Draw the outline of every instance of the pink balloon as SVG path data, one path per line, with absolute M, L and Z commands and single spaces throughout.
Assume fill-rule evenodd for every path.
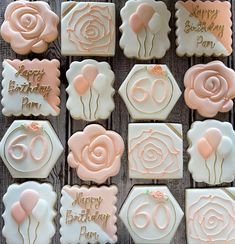
M 95 65 L 91 64 L 89 64 L 85 65 L 82 69 L 81 72 L 86 80 L 90 83 L 92 83 L 95 79 L 98 74 L 98 71 Z
M 25 212 L 20 203 L 21 202 L 15 202 L 11 207 L 11 214 L 14 219 L 19 226 L 23 221 L 24 221 L 27 216 L 26 212 Z
M 207 130 L 204 136 L 207 140 L 213 149 L 215 151 L 217 148 L 222 138 L 222 134 L 220 130 L 216 128 L 211 128 Z
M 148 23 L 152 17 L 155 12 L 154 8 L 149 4 L 145 3 L 139 5 L 136 11 L 136 13 L 140 19 L 141 19 L 145 26 L 147 26 Z
M 129 19 L 129 24 L 132 30 L 136 33 L 140 32 L 144 27 L 144 23 L 142 21 L 136 13 L 135 13 L 131 15 Z
M 20 203 L 22 207 L 27 214 L 30 214 L 32 210 L 35 206 L 37 203 L 39 199 L 39 193 L 37 191 L 30 189 L 23 191 L 20 196 Z
M 73 80 L 73 84 L 76 90 L 80 96 L 83 96 L 89 88 L 90 86 L 90 82 L 86 79 L 85 79 L 83 75 L 79 75 Z
M 208 142 L 206 138 L 202 137 L 204 138 L 202 138 L 198 141 L 197 146 L 199 152 L 205 160 L 207 160 L 213 152 L 213 149 L 209 142 Z

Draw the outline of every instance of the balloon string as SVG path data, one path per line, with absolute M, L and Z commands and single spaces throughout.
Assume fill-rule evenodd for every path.
M 27 229 L 29 244 L 30 242 L 30 229 L 31 221 L 30 216 L 28 217 L 29 221 L 28 229 Z
M 214 179 L 214 184 L 216 184 L 216 166 L 217 158 L 217 154 L 215 153 L 214 168 L 213 166 L 215 178 Z
M 37 239 L 37 232 L 40 222 L 38 222 L 38 223 L 35 230 L 35 238 L 33 242 L 33 244 L 35 244 L 35 243 Z
M 138 34 L 137 35 L 137 39 L 139 44 L 138 53 L 138 57 L 140 58 L 141 44 Z
M 84 118 L 87 119 L 85 112 L 85 108 L 84 103 L 82 99 L 82 96 L 80 96 L 80 100 L 82 104 L 83 112 Z
M 92 90 L 90 87 L 90 92 L 89 105 L 89 119 L 91 119 L 91 108 L 92 94 Z
M 96 109 L 94 113 L 94 117 L 96 120 L 96 114 L 98 110 L 99 102 L 99 100 L 100 94 L 98 94 L 96 102 Z
M 146 45 L 147 35 L 148 31 L 147 33 L 147 28 L 148 27 L 144 28 L 145 32 L 144 45 L 144 57 L 146 57 Z
M 19 233 L 22 240 L 22 243 L 24 244 L 24 238 L 21 232 L 20 231 L 20 225 L 18 225 L 18 233 Z
M 154 33 L 152 39 L 151 43 L 151 47 L 149 51 L 149 56 L 151 56 L 151 53 L 153 49 L 154 42 L 155 36 L 155 35 Z
M 210 174 L 210 170 L 207 163 L 207 160 L 205 160 L 205 165 L 208 171 L 209 179 L 209 184 L 211 179 L 209 178 L 211 178 Z
M 221 166 L 219 179 L 219 183 L 222 183 L 221 179 L 222 177 L 223 171 L 224 157 L 221 162 Z

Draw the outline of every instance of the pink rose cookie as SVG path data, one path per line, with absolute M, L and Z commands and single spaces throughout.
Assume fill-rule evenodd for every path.
M 184 214 L 174 197 L 166 186 L 134 186 L 130 192 L 121 209 L 119 215 L 129 232 L 135 244 L 170 244 L 180 223 L 182 219 Z
M 117 219 L 116 214 L 117 209 L 116 207 L 118 188 L 113 185 L 108 187 L 106 186 L 98 187 L 74 186 L 67 186 L 69 185 L 63 187 L 62 192 L 60 213 L 61 215 L 60 222 L 61 226 L 60 231 L 61 236 L 60 241 L 61 244 L 75 244 L 80 243 L 84 244 L 109 243 L 117 243 L 117 238 L 116 232 L 117 230 L 116 223 Z
M 120 169 L 121 157 L 123 153 L 124 149 L 124 144 L 123 140 L 120 135 L 113 131 L 106 130 L 101 126 L 97 124 L 93 124 L 86 127 L 83 132 L 77 132 L 70 137 L 68 141 L 68 144 L 71 151 L 68 156 L 68 163 L 71 167 L 76 169 L 78 175 L 81 179 L 86 181 L 91 180 L 99 184 L 104 182 L 109 177 L 117 175 Z
M 232 32 L 231 25 L 232 27 L 231 14 L 231 5 L 229 1 L 202 1 L 198 0 L 194 1 L 189 0 L 187 1 L 178 1 L 175 6 L 177 10 L 176 15 L 177 19 L 176 24 L 177 28 L 176 32 L 177 38 L 176 43 L 178 47 L 177 47 L 176 51 L 179 56 L 187 55 L 188 56 L 196 55 L 197 56 L 203 56 L 201 55 L 209 56 L 213 55 L 218 56 L 229 56 L 232 52 Z
M 3 197 L 3 201 L 5 208 L 5 210 L 3 214 L 4 224 L 2 231 L 3 235 L 6 239 L 6 244 L 49 244 L 56 231 L 54 223 L 54 218 L 56 214 L 54 207 L 57 197 L 51 185 L 46 183 L 40 184 L 36 182 L 30 181 L 22 184 L 13 184 L 9 186 L 7 192 Z
M 235 187 L 229 187 L 229 188 L 197 189 L 186 189 L 186 209 L 187 243 L 190 244 L 203 244 L 208 243 L 221 244 L 219 243 L 234 244 L 235 242 Z
M 60 74 L 59 68 L 61 63 L 56 59 L 50 60 L 45 59 L 41 60 L 35 59 L 31 60 L 24 60 L 22 61 L 17 59 L 13 60 L 7 59 L 3 61 L 3 74 L 2 87 L 3 85 L 2 94 L 2 98 L 1 102 L 3 106 L 2 113 L 6 116 L 17 116 L 21 115 L 28 116 L 32 115 L 36 116 L 41 115 L 46 116 L 51 115 L 55 116 L 59 115 L 60 111 L 59 104 L 60 106 L 60 88 L 59 90 L 60 82 L 59 78 Z
M 69 1 L 65 2 L 62 2 L 61 9 L 61 52 L 63 55 L 92 56 L 114 56 L 115 52 L 115 4 L 111 3 L 101 2 L 84 2 Z
M 184 95 L 186 104 L 192 109 L 197 109 L 198 113 L 205 117 L 213 117 L 219 112 L 227 112 L 233 108 L 233 103 L 232 99 L 235 98 L 235 72 L 231 69 L 227 67 L 220 61 L 214 61 L 207 64 L 200 64 L 192 66 L 186 73 L 184 79 L 185 90 Z
M 13 50 L 17 53 L 22 55 L 27 54 L 31 52 L 38 53 L 42 53 L 46 51 L 48 47 L 48 43 L 52 42 L 57 38 L 58 34 L 57 26 L 59 22 L 59 18 L 51 9 L 48 3 L 41 1 L 37 1 L 31 2 L 22 0 L 20 1 L 14 1 L 7 6 L 4 17 L 5 19 L 1 27 L 1 35 L 4 40 L 10 44 Z

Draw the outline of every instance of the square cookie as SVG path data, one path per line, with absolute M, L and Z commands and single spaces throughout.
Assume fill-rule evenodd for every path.
M 231 17 L 231 4 L 227 1 L 207 1 L 203 2 L 198 0 L 196 1 L 189 1 L 182 2 L 184 1 L 179 1 L 175 4 L 177 11 L 176 13 L 177 21 L 176 23 L 177 29 L 176 33 L 177 37 L 176 43 L 178 46 L 176 51 L 179 56 L 185 55 L 190 56 L 194 55 L 199 56 L 205 55 L 206 56 L 229 56 L 232 52 L 232 32 L 231 28 L 232 24 Z
M 208 243 L 221 244 L 219 243 L 234 244 L 235 242 L 235 187 L 228 188 L 192 189 L 186 190 L 186 215 L 187 237 L 187 244 L 203 244 Z
M 117 199 L 116 196 L 118 191 L 117 187 L 113 185 L 111 186 L 94 187 L 78 186 L 77 185 L 71 186 L 63 186 L 62 192 L 61 205 L 61 211 L 60 209 L 61 217 L 60 222 L 61 226 L 60 230 L 61 238 L 60 240 L 61 244 L 65 244 L 90 243 L 90 244 L 97 243 L 117 243 L 117 238 L 116 233 L 117 229 L 116 224 L 117 217 L 116 216 L 116 203 Z
M 163 124 L 153 123 L 135 123 L 129 124 L 128 135 L 128 149 L 129 171 L 129 178 L 150 179 L 173 179 L 182 178 L 183 174 L 183 148 L 182 125 L 178 124 L 169 124 L 161 123 Z
M 92 56 L 114 56 L 115 52 L 115 4 L 111 3 L 82 2 L 68 1 L 70 2 L 63 2 L 61 6 L 61 52 L 63 55 Z

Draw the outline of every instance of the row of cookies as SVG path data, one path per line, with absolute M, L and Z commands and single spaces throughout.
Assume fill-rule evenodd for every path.
M 176 4 L 177 47 L 176 51 L 179 56 L 205 55 L 228 56 L 232 53 L 232 37 L 231 4 L 227 1 L 193 1 L 189 0 L 185 2 L 179 0 Z M 115 4 L 111 3 L 97 2 L 82 2 L 69 1 L 61 3 L 61 52 L 63 55 L 78 56 L 114 56 L 115 52 Z M 124 50 L 124 54 L 129 58 L 146 59 L 162 58 L 170 47 L 170 42 L 168 36 L 170 30 L 169 23 L 171 14 L 164 2 L 151 0 L 129 0 L 121 10 L 122 25 L 119 27 L 122 34 L 120 41 L 120 47 Z M 25 1 L 16 1 L 9 4 L 5 12 L 5 20 L 1 27 L 1 36 L 5 41 L 10 43 L 13 50 L 19 54 L 27 54 L 31 51 L 35 53 L 42 53 L 46 51 L 49 43 L 55 40 L 59 34 L 57 28 L 59 21 L 59 17 L 53 12 L 47 3 L 40 1 L 31 2 Z
M 92 244 L 99 243 L 115 243 L 118 241 L 116 233 L 118 228 L 116 224 L 117 220 L 117 203 L 118 189 L 115 185 L 98 187 L 76 186 L 78 185 L 71 186 L 67 185 L 62 188 L 61 194 L 60 223 L 60 244 L 88 243 Z M 2 231 L 7 243 L 26 243 L 49 244 L 56 231 L 56 228 L 53 221 L 56 215 L 55 207 L 57 196 L 50 184 L 46 183 L 41 184 L 32 181 L 21 184 L 11 184 L 3 198 L 5 209 L 3 214 L 4 224 Z M 174 197 L 166 186 L 134 186 L 127 197 L 120 210 L 119 216 L 125 225 L 136 244 L 146 243 L 163 244 L 169 244 L 174 236 L 182 220 L 184 213 L 177 202 Z M 186 205 L 185 209 L 186 217 L 187 239 L 187 244 L 220 243 L 226 243 L 230 244 L 234 243 L 235 235 L 234 215 L 235 201 L 234 197 L 235 191 L 234 187 L 229 188 L 197 189 L 186 189 Z

